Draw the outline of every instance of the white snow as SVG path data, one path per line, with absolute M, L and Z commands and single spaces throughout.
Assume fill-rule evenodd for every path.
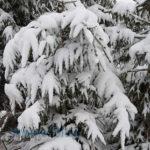
M 84 32 L 85 36 L 89 42 L 90 43 L 92 44 L 94 40 L 94 38 L 91 32 L 92 31 L 87 30 L 89 29 L 84 28 Z
M 40 30 L 39 28 L 39 30 L 31 28 L 31 29 L 26 30 L 23 35 L 21 45 L 22 45 L 21 50 L 22 59 L 21 61 L 22 67 L 25 67 L 27 63 L 28 57 L 29 59 L 30 50 L 32 49 L 33 60 L 34 59 L 35 61 L 38 57 L 38 51 L 37 53 L 38 48 L 38 44 L 37 35 L 39 34 Z
M 13 115 L 15 113 L 15 109 L 16 103 L 21 107 L 21 103 L 23 102 L 23 98 L 20 92 L 17 88 L 16 85 L 12 84 L 5 84 L 5 92 L 8 97 L 10 101 L 11 111 L 12 109 Z
M 4 117 L 7 113 L 5 110 L 1 110 L 3 111 L 0 111 L 0 119 Z
M 14 70 L 14 65 L 17 64 L 16 60 L 16 56 L 18 56 L 18 52 L 16 48 L 16 45 L 14 39 L 13 39 L 9 41 L 5 48 L 3 55 L 3 64 L 6 69 L 5 72 L 5 78 L 8 79 L 8 75 Z
M 146 59 L 150 64 L 150 41 L 149 43 L 150 39 L 150 34 L 148 34 L 146 38 L 138 42 L 132 46 L 129 50 L 129 54 L 132 59 L 135 59 L 136 58 L 136 54 L 146 54 L 145 60 Z
M 68 12 L 64 12 L 63 17 L 62 23 L 61 25 L 63 29 L 68 25 L 70 24 L 71 31 L 70 32 L 70 36 L 71 38 L 75 38 L 80 32 L 83 28 L 83 27 L 87 29 L 85 30 L 89 30 L 86 28 L 92 28 L 97 26 L 97 21 L 98 19 L 96 15 L 92 12 L 88 10 L 85 7 L 81 6 L 83 7 L 78 7 L 73 10 Z M 91 40 L 91 36 L 90 34 L 90 38 Z
M 115 136 L 120 132 L 121 141 L 122 149 L 124 150 L 125 138 L 129 136 L 130 125 L 129 120 L 128 113 L 129 113 L 132 120 L 134 120 L 134 117 L 137 112 L 137 110 L 133 104 L 132 104 L 128 98 L 124 93 L 124 89 L 121 82 L 113 73 L 108 71 L 109 72 L 104 72 L 103 74 L 99 73 L 101 74 L 97 77 L 96 83 L 95 81 L 99 96 L 102 97 L 104 96 L 109 101 L 105 103 L 105 104 L 101 110 L 101 112 L 107 115 L 113 112 L 113 114 L 117 119 L 117 125 L 115 129 L 114 130 L 113 135 Z
M 43 15 L 36 21 L 31 22 L 27 27 L 23 27 L 15 36 L 13 40 L 10 40 L 5 49 L 3 57 L 4 57 L 3 63 L 6 68 L 5 76 L 7 80 L 9 74 L 14 71 L 14 66 L 17 65 L 16 58 L 20 59 L 21 56 L 21 65 L 22 67 L 26 67 L 30 54 L 30 52 L 32 52 L 33 60 L 36 61 L 38 57 L 42 55 L 43 54 L 46 43 L 50 45 L 51 50 L 54 51 L 54 49 L 56 46 L 56 38 L 54 35 L 50 36 L 51 35 L 47 36 L 46 34 L 54 34 L 53 32 L 57 33 L 60 28 L 60 26 L 62 15 L 58 13 L 50 13 Z M 43 38 L 43 43 L 41 40 L 40 44 L 38 40 L 39 33 Z M 50 20 L 49 21 L 49 22 L 46 21 Z
M 129 13 L 133 13 L 135 11 L 136 7 L 136 2 L 132 0 L 117 0 L 117 1 L 112 10 L 114 12 L 116 12 L 122 15 Z
M 74 114 L 74 115 L 76 118 L 76 124 L 83 123 L 85 123 L 88 127 L 88 135 L 87 135 L 89 139 L 91 136 L 92 141 L 95 142 L 96 138 L 99 138 L 103 144 L 107 144 L 106 143 L 102 134 L 100 131 L 100 130 L 96 124 L 95 118 L 94 114 L 90 113 L 87 112 L 82 110 L 77 110 L 79 111 Z
M 54 89 L 58 95 L 59 94 L 60 86 L 60 85 L 57 78 L 54 74 L 53 71 L 49 71 L 44 77 L 42 84 L 42 97 L 44 98 L 46 95 L 47 93 L 49 96 L 49 104 L 51 105 L 53 101 L 53 95 Z
M 121 92 L 124 93 L 124 91 L 125 91 L 121 82 L 117 76 L 113 73 L 111 71 L 108 71 L 100 73 L 95 83 L 98 91 L 99 96 L 102 97 L 106 97 L 108 99 L 114 94 L 117 92 Z
M 113 22 L 112 15 L 109 13 L 105 13 L 101 10 L 103 10 L 107 11 L 107 9 L 106 9 L 100 5 L 96 4 L 94 5 L 93 5 L 90 7 L 88 9 L 93 12 L 97 15 L 99 21 L 101 21 L 101 20 L 105 22 L 105 21 L 112 22 Z
M 65 44 L 64 48 L 61 48 L 57 50 L 55 55 L 54 57 L 55 71 L 58 71 L 60 75 L 61 73 L 62 75 L 63 67 L 63 63 L 64 65 L 66 70 L 68 70 L 70 66 L 72 66 L 74 62 L 74 61 L 78 59 L 82 51 L 81 45 L 78 43 L 67 43 L 66 41 L 66 46 Z
M 119 40 L 124 40 L 124 41 L 129 43 L 132 44 L 135 36 L 135 33 L 131 30 L 120 24 L 119 24 L 116 26 L 108 27 L 106 28 L 106 32 L 109 36 L 110 38 L 110 42 L 113 43 L 111 44 L 115 46 L 118 39 Z
M 62 19 L 62 15 L 58 13 L 47 13 L 43 15 L 38 18 L 38 20 L 37 20 L 40 25 L 41 28 L 44 29 L 49 30 L 47 31 L 51 34 L 55 34 L 59 32 L 60 28 L 60 24 Z
M 69 149 L 74 150 L 81 150 L 81 145 L 76 141 L 72 138 L 70 137 L 56 137 L 58 138 L 54 138 L 50 141 L 42 145 L 38 150 L 55 150 L 53 149 L 62 150 L 71 150 Z
M 27 97 L 25 103 L 26 103 L 26 107 L 30 106 L 29 105 L 34 103 L 36 98 L 37 92 L 38 90 L 41 86 L 42 79 L 40 75 L 37 70 L 38 67 L 37 68 L 36 63 L 32 63 L 26 68 L 22 68 L 17 71 L 12 77 L 11 82 L 11 84 L 17 85 L 22 84 L 23 87 L 26 88 L 27 88 Z M 40 67 L 41 67 L 43 66 L 38 66 Z
M 3 33 L 3 37 L 5 37 L 6 43 L 14 37 L 15 33 L 15 32 L 12 26 L 8 26 L 4 29 Z
M 39 114 L 42 113 L 42 112 L 44 109 L 42 100 L 35 102 L 32 106 L 28 108 L 19 116 L 18 121 L 18 127 L 17 127 L 20 131 L 20 136 L 26 136 L 24 135 L 28 132 L 32 132 L 30 131 L 35 130 L 39 128 L 39 124 L 41 121 Z

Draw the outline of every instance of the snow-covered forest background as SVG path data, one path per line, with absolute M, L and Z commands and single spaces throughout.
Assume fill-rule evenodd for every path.
M 150 0 L 0 0 L 0 150 L 150 150 Z

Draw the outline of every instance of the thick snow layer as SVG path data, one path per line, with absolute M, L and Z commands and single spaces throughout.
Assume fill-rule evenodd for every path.
M 20 136 L 26 136 L 27 132 L 29 133 L 33 130 L 35 130 L 39 128 L 39 124 L 41 121 L 39 114 L 44 110 L 44 108 L 42 102 L 43 101 L 37 101 L 37 102 L 32 105 L 32 106 L 28 108 L 19 116 L 18 121 L 18 128 L 20 131 Z
M 62 22 L 61 26 L 62 26 L 63 29 L 68 25 L 70 24 L 71 31 L 70 32 L 70 36 L 71 38 L 75 38 L 80 32 L 83 29 L 89 30 L 86 28 L 92 28 L 97 26 L 97 21 L 98 19 L 96 15 L 92 12 L 88 10 L 84 7 L 78 7 L 76 8 L 72 11 L 68 12 L 64 12 L 63 17 L 64 15 Z M 91 31 L 87 31 L 85 32 L 89 32 Z M 91 34 L 90 37 L 91 39 Z
M 131 119 L 135 120 L 134 119 L 134 117 L 137 112 L 137 110 L 133 104 L 132 104 L 128 98 L 124 93 L 124 89 L 120 80 L 111 72 L 108 71 L 101 74 L 97 77 L 96 83 L 95 81 L 99 96 L 102 97 L 104 96 L 107 100 L 109 100 L 103 107 L 101 111 L 103 113 L 107 115 L 113 112 L 115 118 L 117 118 L 117 125 L 115 129 L 114 130 L 113 135 L 116 136 L 120 131 L 122 149 L 124 150 L 124 148 L 125 138 L 129 136 L 130 125 L 129 121 L 129 117 L 128 112 L 130 115 Z
M 150 39 L 150 34 L 148 34 L 147 37 L 139 42 L 138 42 L 132 46 L 129 50 L 129 54 L 132 59 L 136 58 L 136 54 L 146 54 L 145 60 L 146 59 L 150 64 L 150 41 L 149 43 Z
M 6 68 L 5 77 L 7 80 L 9 72 L 13 72 L 14 68 L 17 64 L 16 59 L 20 59 L 21 57 L 21 65 L 22 67 L 26 67 L 27 63 L 31 53 L 32 51 L 32 56 L 34 61 L 36 61 L 38 57 L 39 57 L 43 54 L 46 44 L 51 46 L 50 47 L 51 51 L 54 51 L 54 48 L 56 48 L 56 40 L 57 38 L 53 35 L 55 31 L 56 34 L 60 28 L 60 24 L 62 15 L 58 13 L 50 13 L 43 15 L 36 21 L 31 22 L 27 27 L 23 27 L 15 36 L 14 39 L 10 40 L 5 48 L 3 58 L 4 56 L 3 63 Z M 39 43 L 38 39 L 39 33 L 43 39 L 43 40 Z M 46 36 L 46 34 L 53 34 L 50 36 Z M 50 22 L 46 22 L 49 20 L 50 20 Z
M 74 140 L 73 138 L 69 137 L 59 137 L 55 138 L 48 142 L 42 145 L 38 150 L 55 150 L 53 149 L 62 150 L 71 150 L 69 149 L 74 150 L 81 150 L 81 145 Z
M 51 34 L 53 34 L 56 33 L 54 34 L 58 33 L 59 29 L 60 31 L 60 24 L 62 19 L 62 15 L 58 13 L 47 13 L 43 15 L 38 18 L 38 20 L 37 20 L 40 25 L 41 28 L 44 29 L 49 30 L 47 31 Z
M 131 13 L 135 11 L 136 7 L 136 2 L 132 0 L 117 0 L 117 1 L 112 10 L 114 12 L 116 12 L 122 15 L 129 13 Z
M 23 84 L 21 85 L 25 88 L 27 88 L 27 97 L 25 102 L 27 107 L 32 103 L 32 105 L 35 101 L 35 100 L 37 93 L 38 90 L 41 85 L 42 79 L 39 73 L 38 74 L 36 63 L 32 63 L 26 68 L 22 68 L 17 71 L 19 72 L 17 72 L 12 76 L 11 83 L 15 85 Z
M 82 51 L 82 48 L 80 44 L 78 43 L 65 43 L 67 44 L 63 47 L 65 48 L 62 48 L 58 49 L 54 57 L 54 62 L 56 69 L 55 71 L 57 72 L 58 70 L 59 74 L 62 74 L 63 68 L 63 63 L 64 65 L 66 70 L 68 70 L 70 66 L 72 66 L 75 60 L 76 61 L 78 59 Z
M 117 40 L 124 40 L 125 42 L 127 41 L 129 43 L 133 43 L 134 37 L 135 37 L 135 33 L 131 30 L 122 25 L 118 25 L 116 26 L 108 27 L 107 26 L 106 31 L 110 38 L 110 42 L 114 45 L 116 45 Z
M 14 37 L 15 33 L 15 32 L 12 26 L 8 26 L 4 29 L 3 33 L 3 37 L 5 37 L 6 43 Z
M 16 48 L 17 46 L 14 40 L 15 39 L 13 39 L 9 41 L 5 48 L 3 55 L 3 64 L 5 67 L 6 68 L 5 73 L 5 77 L 7 80 L 9 73 L 10 75 L 11 71 L 15 70 L 14 69 L 15 64 L 17 64 L 16 59 L 16 58 L 18 55 L 18 50 Z
M 53 94 L 54 90 L 59 94 L 60 85 L 57 78 L 52 71 L 49 71 L 44 77 L 42 84 L 42 97 L 45 97 L 47 94 L 48 92 L 49 98 L 49 103 L 51 106 L 53 99 Z
M 5 76 L 6 79 L 8 79 L 9 74 L 13 72 L 15 67 L 20 67 L 16 60 L 17 59 L 21 59 L 21 67 L 23 68 L 27 66 L 28 64 L 29 59 L 32 55 L 33 61 L 36 61 L 42 54 L 49 56 L 50 53 L 54 53 L 59 44 L 59 37 L 57 37 L 57 35 L 61 28 L 63 29 L 68 25 L 70 25 L 70 37 L 72 38 L 76 38 L 83 30 L 86 40 L 91 44 L 93 43 L 94 39 L 92 32 L 88 29 L 98 26 L 97 22 L 98 20 L 97 16 L 92 12 L 88 10 L 83 6 L 79 6 L 72 10 L 61 13 L 47 13 L 38 18 L 37 21 L 35 21 L 31 22 L 28 26 L 21 28 L 21 30 L 17 33 L 13 39 L 14 40 L 10 40 L 6 47 L 5 46 L 3 63 L 6 69 Z M 68 57 L 70 57 L 70 62 L 72 66 L 73 61 L 73 57 L 72 54 L 75 52 L 71 51 L 71 52 L 67 50 L 67 51 L 64 56 L 67 58 L 65 58 L 65 62 L 66 68 L 70 67 L 68 66 L 69 60 L 68 62 Z M 59 63 L 59 71 L 61 74 L 61 67 Z M 101 30 L 102 36 L 104 35 L 104 34 Z M 105 40 L 103 41 L 107 41 L 109 40 Z
M 27 63 L 28 58 L 30 53 L 31 48 L 32 50 L 33 58 L 35 61 L 38 57 L 37 48 L 38 50 L 38 41 L 36 37 L 39 33 L 40 31 L 41 30 L 37 30 L 32 28 L 27 30 L 26 30 L 23 35 L 21 45 L 22 43 L 22 48 L 21 52 L 22 58 L 22 62 L 21 60 L 22 67 L 25 67 Z
M 91 136 L 92 141 L 95 142 L 96 138 L 99 138 L 103 144 L 107 144 L 106 143 L 103 136 L 98 127 L 96 123 L 94 114 L 86 112 L 87 111 L 79 110 L 79 111 L 74 114 L 74 115 L 76 118 L 76 124 L 83 123 L 85 123 L 87 125 L 88 129 L 88 135 L 87 135 L 89 139 Z
M 37 93 L 40 88 L 41 88 L 42 84 L 42 79 L 43 79 L 45 75 L 47 70 L 51 66 L 51 62 L 49 65 L 49 60 L 46 61 L 44 58 L 45 57 L 40 57 L 37 61 L 32 63 L 27 67 L 18 69 L 18 71 L 14 74 L 13 75 L 11 81 L 10 79 L 10 84 L 6 84 L 5 87 L 5 91 L 8 96 L 13 104 L 16 102 L 20 104 L 20 102 L 25 101 L 26 107 L 27 107 L 34 103 L 36 100 Z M 17 87 L 21 85 L 24 89 L 25 90 L 27 90 L 24 94 L 26 93 L 26 97 L 25 100 L 23 100 L 22 96 L 22 92 L 18 90 L 18 88 Z M 12 91 L 15 90 L 17 91 L 12 93 L 11 92 L 11 87 L 14 87 Z M 14 96 L 11 95 L 13 94 Z
M 2 26 L 3 22 L 9 21 L 13 23 L 15 22 L 12 16 L 8 13 L 7 13 L 0 8 L 0 23 Z
M 96 88 L 97 86 L 99 96 L 101 97 L 105 97 L 109 99 L 109 98 L 117 92 L 121 92 L 124 93 L 124 91 L 125 91 L 121 82 L 119 79 L 120 78 L 117 78 L 115 74 L 110 71 L 106 71 L 108 72 L 101 73 L 97 79 L 95 83 L 96 83 Z
M 109 13 L 105 13 L 101 10 L 105 9 L 104 10 L 106 9 L 101 6 L 97 4 L 94 5 L 88 8 L 90 11 L 94 12 L 97 16 L 99 21 L 103 21 L 106 22 L 104 21 L 113 22 L 112 15 Z
M 10 104 L 12 112 L 15 113 L 15 109 L 16 103 L 21 107 L 21 103 L 23 102 L 23 98 L 20 92 L 17 88 L 16 85 L 12 84 L 5 84 L 5 92 L 8 97 L 10 101 Z
M 0 119 L 4 117 L 7 113 L 5 110 L 1 110 L 3 111 L 0 111 Z

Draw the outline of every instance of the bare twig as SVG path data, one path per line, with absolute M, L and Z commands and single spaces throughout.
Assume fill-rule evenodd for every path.
M 112 62 L 109 58 L 109 57 L 105 51 L 104 49 L 105 49 L 101 43 L 97 38 L 98 37 L 94 36 L 95 40 L 102 46 L 102 49 L 109 62 L 112 63 Z
M 143 68 L 145 69 L 140 69 L 128 70 L 127 73 L 132 72 L 137 72 L 144 71 L 148 71 L 148 68 Z
M 76 3 L 77 1 L 76 0 L 72 1 L 69 1 L 69 0 L 65 2 L 61 1 L 65 4 L 72 3 Z
M 137 34 L 141 34 L 139 35 L 144 34 L 145 34 L 150 31 L 150 27 L 149 29 L 143 31 Z

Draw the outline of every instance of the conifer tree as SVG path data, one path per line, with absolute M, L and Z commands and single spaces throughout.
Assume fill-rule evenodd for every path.
M 118 76 L 118 71 L 124 63 L 118 63 L 118 50 L 128 44 L 132 44 L 136 36 L 142 37 L 131 30 L 133 28 L 131 23 L 132 17 L 136 17 L 134 13 L 137 3 L 131 0 L 127 1 L 120 0 L 107 2 L 102 0 L 98 1 L 82 1 L 78 0 L 74 1 L 63 0 L 61 3 L 63 7 L 55 12 L 50 12 L 40 16 L 39 18 L 31 22 L 26 26 L 21 28 L 19 32 L 8 43 L 5 48 L 3 56 L 3 62 L 5 69 L 5 77 L 8 82 L 5 86 L 5 91 L 10 101 L 11 110 L 15 115 L 16 111 L 16 106 L 19 106 L 23 113 L 18 118 L 18 128 L 22 137 L 35 131 L 41 130 L 47 133 L 52 138 L 47 142 L 38 148 L 42 150 L 64 149 L 68 150 L 72 149 L 79 150 L 88 150 L 115 149 L 114 145 L 110 142 L 116 143 L 111 135 L 115 136 L 120 135 L 120 143 L 122 150 L 125 150 L 125 138 L 129 137 L 130 123 L 134 118 L 137 110 L 126 95 L 125 90 Z M 118 149 L 119 145 L 115 148 Z

